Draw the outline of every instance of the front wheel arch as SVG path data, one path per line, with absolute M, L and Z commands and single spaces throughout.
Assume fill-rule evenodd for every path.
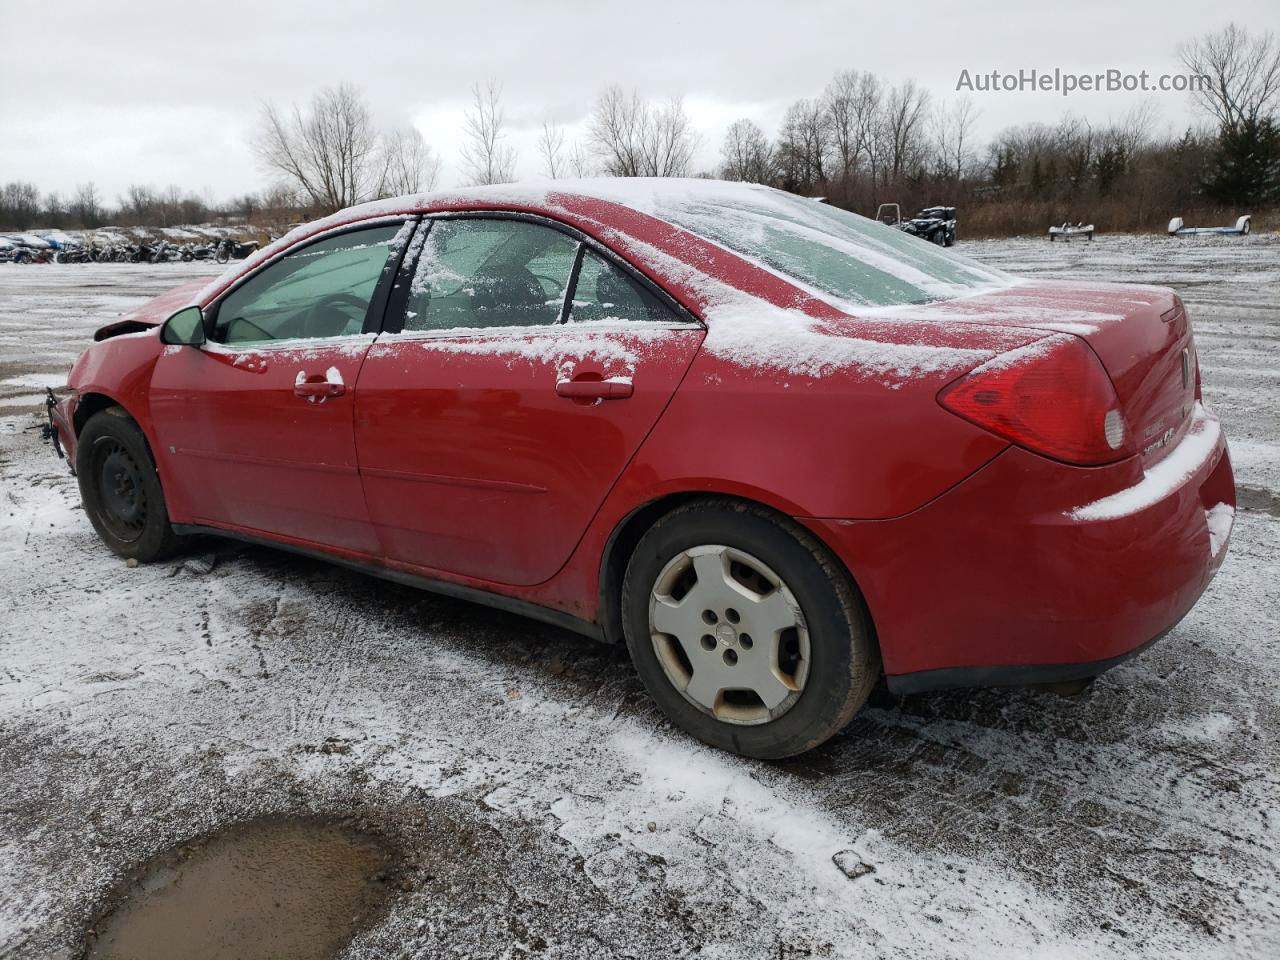
M 119 412 L 115 415 L 128 417 L 137 423 L 137 418 L 132 416 L 117 400 L 105 394 L 92 392 L 79 394 L 73 419 L 73 429 L 78 438 L 83 431 L 84 427 L 92 416 L 99 412 L 113 408 Z

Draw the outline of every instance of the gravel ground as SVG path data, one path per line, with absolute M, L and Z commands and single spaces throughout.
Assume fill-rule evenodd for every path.
M 1207 401 L 1223 416 L 1242 493 L 1229 558 L 1202 601 L 1170 636 L 1072 701 L 1033 691 L 960 691 L 895 699 L 880 693 L 839 738 L 786 764 L 745 761 L 700 746 L 665 725 L 618 652 L 556 629 L 273 551 L 215 542 L 176 562 L 129 569 L 100 545 L 80 509 L 73 479 L 40 441 L 34 407 L 43 384 L 59 382 L 92 328 L 208 265 L 0 267 L 0 958 L 74 957 L 85 926 L 128 867 L 175 844 L 255 815 L 355 816 L 394 835 L 409 855 L 403 894 L 353 942 L 344 957 L 1055 957 L 1211 957 L 1280 955 L 1280 646 L 1280 419 L 1280 237 L 1255 235 L 1242 241 L 1104 237 L 1091 244 L 1017 240 L 964 244 L 962 251 L 1023 274 L 1170 283 L 1185 296 L 1197 332 Z

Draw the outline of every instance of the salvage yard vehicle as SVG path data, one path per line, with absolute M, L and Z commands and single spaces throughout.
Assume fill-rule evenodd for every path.
M 922 209 L 913 218 L 900 224 L 903 231 L 940 246 L 949 247 L 955 245 L 957 234 L 956 207 L 936 206 Z
M 1092 223 L 1086 225 L 1082 222 L 1073 223 L 1065 222 L 1060 225 L 1053 225 L 1048 228 L 1048 235 L 1051 242 L 1057 239 L 1069 240 L 1074 237 L 1081 236 L 1085 237 L 1087 241 L 1091 242 L 1094 236 L 1095 228 Z
M 217 262 L 226 263 L 233 259 L 244 259 L 255 253 L 259 247 L 258 241 L 242 241 L 229 237 L 222 237 L 215 245 L 215 255 Z
M 117 555 L 151 562 L 180 549 L 187 535 L 212 533 L 306 553 L 395 580 L 525 614 L 627 647 L 644 684 L 672 722 L 709 743 L 758 758 L 788 757 L 822 743 L 849 722 L 883 672 L 891 691 L 1080 681 L 1101 674 L 1167 633 L 1195 603 L 1226 556 L 1236 496 L 1225 436 L 1202 400 L 1196 348 L 1184 303 L 1168 288 L 1017 280 L 837 208 L 763 187 L 698 180 L 598 180 L 478 188 L 367 203 L 297 229 L 203 287 L 181 286 L 98 331 L 49 409 L 51 437 L 73 464 L 90 522 Z
M 896 227 L 904 232 L 940 246 L 949 247 L 955 245 L 957 234 L 956 208 L 943 206 L 924 208 L 909 220 L 902 220 L 900 212 L 900 206 L 896 203 L 885 203 L 878 206 L 875 219 L 881 223 Z
M 1218 227 L 1186 227 L 1182 217 L 1176 217 L 1171 220 L 1168 226 L 1168 235 L 1173 236 L 1226 235 L 1247 236 L 1251 230 L 1251 215 L 1239 216 L 1234 225 Z

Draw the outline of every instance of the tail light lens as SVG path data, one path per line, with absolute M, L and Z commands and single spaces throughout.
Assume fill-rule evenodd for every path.
M 1113 385 L 1099 359 L 1087 345 L 1071 335 L 1055 335 L 996 357 L 941 390 L 938 399 L 944 408 L 1020 446 L 1071 464 L 1095 465 L 1113 462 L 1132 454 L 1133 443 Z

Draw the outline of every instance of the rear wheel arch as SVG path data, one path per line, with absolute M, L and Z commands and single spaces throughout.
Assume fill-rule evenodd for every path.
M 810 541 L 823 553 L 827 568 L 846 578 L 870 628 L 872 640 L 879 650 L 879 638 L 866 599 L 854 573 L 836 552 L 816 532 L 794 520 L 784 512 L 761 501 L 745 497 L 704 491 L 667 494 L 638 507 L 620 521 L 607 540 L 600 567 L 599 606 L 601 627 L 606 641 L 620 644 L 624 642 L 621 612 L 622 586 L 628 563 L 636 547 L 647 531 L 663 518 L 675 511 L 694 503 L 717 504 L 747 510 L 766 516 L 803 541 Z

